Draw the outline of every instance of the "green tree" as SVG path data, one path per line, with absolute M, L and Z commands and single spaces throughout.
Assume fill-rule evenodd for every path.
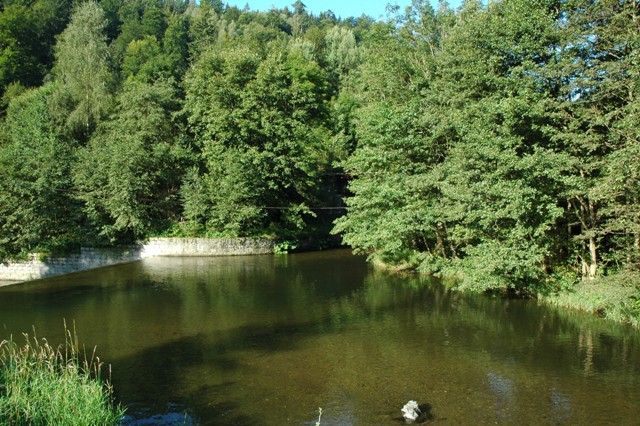
M 63 249 L 80 241 L 82 232 L 79 205 L 74 197 L 70 171 L 75 158 L 75 146 L 65 141 L 57 131 L 50 113 L 56 88 L 52 83 L 39 88 L 29 90 L 11 101 L 3 128 L 3 139 L 0 143 L 0 185 L 3 189 L 0 193 L 0 258 L 11 257 L 36 250 L 54 250 Z
M 189 22 L 187 18 L 184 14 L 172 14 L 168 20 L 167 28 L 164 35 L 163 44 L 163 51 L 167 58 L 167 62 L 173 76 L 176 80 L 181 81 L 189 65 Z
M 169 5 L 160 0 L 127 0 L 114 6 L 117 11 L 117 25 L 116 37 L 110 47 L 113 63 L 118 69 L 122 62 L 127 48 L 132 41 L 139 40 L 149 36 L 155 37 L 158 42 L 162 44 L 165 31 L 168 27 L 168 16 L 171 14 Z M 110 27 L 114 25 L 110 22 Z M 111 12 L 113 15 L 113 7 Z
M 445 161 L 438 167 L 445 206 L 450 213 L 448 226 L 454 246 L 460 246 L 462 260 L 454 264 L 465 272 L 468 284 L 478 288 L 512 288 L 522 290 L 541 282 L 558 252 L 556 224 L 564 214 L 558 195 L 566 193 L 570 160 L 545 129 L 555 124 L 551 118 L 554 108 L 547 81 L 538 77 L 556 53 L 554 47 L 560 40 L 556 23 L 558 13 L 552 1 L 526 2 L 512 0 L 489 5 L 485 11 L 470 3 L 465 11 L 467 18 L 453 29 L 445 40 L 440 65 L 442 77 L 432 89 L 449 94 L 449 102 L 459 105 L 454 143 Z
M 423 251 L 442 256 L 445 254 L 441 236 L 442 226 L 438 225 L 436 209 L 439 193 L 430 174 L 432 169 L 446 155 L 448 131 L 439 116 L 427 116 L 422 91 L 431 84 L 435 50 L 423 43 L 425 36 L 415 24 L 405 29 L 401 23 L 374 26 L 365 53 L 365 61 L 351 90 L 356 104 L 355 116 L 357 147 L 351 156 L 343 165 L 353 178 L 349 186 L 352 196 L 347 198 L 348 213 L 336 222 L 335 232 L 343 233 L 344 241 L 359 251 L 378 255 L 388 262 L 419 261 L 410 257 Z
M 196 140 L 200 141 L 204 159 L 203 172 L 193 177 L 184 188 L 185 216 L 204 224 L 210 230 L 240 234 L 263 231 L 270 226 L 278 226 L 291 231 L 304 226 L 303 216 L 310 213 L 308 208 L 317 198 L 319 173 L 330 164 L 329 133 L 327 125 L 329 118 L 327 104 L 329 92 L 325 74 L 316 62 L 310 61 L 297 49 L 290 51 L 286 46 L 276 45 L 267 58 L 262 61 L 259 55 L 244 47 L 233 47 L 220 52 L 209 51 L 202 56 L 188 76 L 186 109 Z
M 141 40 L 135 40 L 131 42 L 127 48 L 122 66 L 122 76 L 130 80 L 134 79 L 151 83 L 157 79 L 170 77 L 172 72 L 171 65 L 167 56 L 162 53 L 161 47 L 154 36 L 148 36 Z
M 299 0 L 298 0 L 291 5 L 294 10 L 293 14 L 289 17 L 288 21 L 291 26 L 292 30 L 292 34 L 295 36 L 301 36 L 308 28 L 310 24 L 310 17 L 307 13 L 305 4 Z
M 55 77 L 61 83 L 58 103 L 61 107 L 59 114 L 66 117 L 66 126 L 70 134 L 81 140 L 87 140 L 96 126 L 109 111 L 112 105 L 113 81 L 109 63 L 109 54 L 104 31 L 106 23 L 103 11 L 97 3 L 90 1 L 78 5 L 74 12 L 69 25 L 60 36 L 56 51 Z
M 326 33 L 325 40 L 325 44 L 326 60 L 329 67 L 338 77 L 342 79 L 346 77 L 350 71 L 354 70 L 360 63 L 361 59 L 360 50 L 356 42 L 355 36 L 352 31 L 343 27 L 335 26 Z
M 129 241 L 145 237 L 151 231 L 164 229 L 173 221 L 177 221 L 180 210 L 180 205 L 177 193 L 188 156 L 181 143 L 179 127 L 173 115 L 179 108 L 174 86 L 171 82 L 160 80 L 153 83 L 134 81 L 127 82 L 118 98 L 116 109 L 112 117 L 101 124 L 81 156 L 74 173 L 74 181 L 79 193 L 78 197 L 85 203 L 85 211 L 98 233 L 112 242 Z
M 224 38 L 226 34 L 225 29 L 227 25 L 227 21 L 221 19 L 221 15 L 217 13 L 214 8 L 208 7 L 204 4 L 199 6 L 191 5 L 186 13 L 189 18 L 189 54 L 194 63 L 202 52 L 216 45 L 220 39 Z
M 53 46 L 55 42 L 55 36 L 59 34 L 67 24 L 70 13 L 70 2 L 66 1 L 42 0 L 31 2 L 12 2 L 4 5 L 0 13 L 0 95 L 9 83 L 16 82 L 28 87 L 34 87 L 41 84 L 46 74 L 50 71 L 53 61 Z
M 214 10 L 216 12 L 215 13 L 219 15 L 223 13 L 224 12 L 224 8 L 222 0 L 206 0 L 201 3 Z
M 521 291 L 543 278 L 548 262 L 556 248 L 555 225 L 564 212 L 557 204 L 557 194 L 565 190 L 568 157 L 554 148 L 550 136 L 541 130 L 552 124 L 547 116 L 552 101 L 546 92 L 545 81 L 537 77 L 554 53 L 552 47 L 557 38 L 554 10 L 550 2 L 505 1 L 484 8 L 477 2 L 465 2 L 457 21 L 452 21 L 450 11 L 443 9 L 436 13 L 427 3 L 417 2 L 397 21 L 387 27 L 392 37 L 375 44 L 362 73 L 365 96 L 357 113 L 358 147 L 346 165 L 355 178 L 351 185 L 353 196 L 348 200 L 349 214 L 337 223 L 336 230 L 344 233 L 346 241 L 365 251 L 376 253 L 388 262 L 408 262 L 430 271 L 446 271 L 465 278 L 462 284 L 479 290 L 513 288 Z
M 36 75 L 42 73 L 38 71 L 39 65 L 35 57 L 29 50 L 33 48 L 32 42 L 36 37 L 36 29 L 29 8 L 17 3 L 6 6 L 0 13 L 0 84 L 3 88 L 10 83 L 16 81 L 22 81 L 30 85 L 36 83 L 38 78 L 30 75 L 35 71 Z
M 613 262 L 619 265 L 627 260 L 637 259 L 637 221 L 634 217 L 637 204 L 634 189 L 637 179 L 633 159 L 635 155 L 634 143 L 637 139 L 635 128 L 638 81 L 638 51 L 640 35 L 637 23 L 638 6 L 636 2 L 592 1 L 582 0 L 567 10 L 567 24 L 565 28 L 566 46 L 559 64 L 553 68 L 555 78 L 563 83 L 559 92 L 560 118 L 562 126 L 557 136 L 566 151 L 572 155 L 575 171 L 575 183 L 567 198 L 571 213 L 570 219 L 577 244 L 571 248 L 581 266 L 583 278 L 594 278 L 602 272 L 606 263 Z

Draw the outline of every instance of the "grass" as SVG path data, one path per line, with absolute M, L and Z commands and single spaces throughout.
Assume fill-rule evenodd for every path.
M 34 329 L 33 337 L 24 333 L 24 342 L 21 346 L 11 339 L 0 342 L 0 425 L 28 425 L 32 426 L 57 425 L 117 425 L 123 416 L 125 411 L 114 403 L 112 389 L 108 381 L 102 381 L 101 372 L 103 365 L 95 353 L 95 348 L 89 359 L 84 349 L 81 354 L 76 333 L 68 330 L 65 323 L 65 344 L 57 347 L 52 346 L 44 339 L 37 339 Z
M 589 312 L 617 322 L 630 324 L 634 327 L 640 328 L 640 272 L 622 272 L 614 275 L 602 277 L 592 281 L 581 283 L 571 287 L 564 288 L 557 292 L 549 295 L 540 296 L 541 300 L 556 306 Z

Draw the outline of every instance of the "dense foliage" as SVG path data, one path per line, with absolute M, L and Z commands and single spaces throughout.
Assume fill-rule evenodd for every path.
M 81 244 L 100 245 L 129 243 L 152 235 L 227 236 L 267 235 L 288 240 L 308 238 L 322 232 L 326 237 L 334 219 L 345 210 L 339 192 L 344 186 L 339 167 L 353 141 L 342 133 L 350 128 L 352 104 L 340 99 L 341 87 L 351 71 L 360 64 L 360 50 L 355 33 L 362 33 L 374 22 L 366 17 L 339 21 L 330 11 L 314 17 L 300 1 L 287 8 L 261 13 L 223 5 L 217 1 L 201 2 L 150 0 L 63 2 L 14 0 L 0 3 L 0 115 L 0 259 L 19 257 L 35 251 L 44 253 L 73 249 Z
M 442 4 L 437 12 L 425 2 L 414 2 L 413 8 L 373 36 L 352 95 L 358 99 L 356 130 L 358 146 L 345 164 L 352 178 L 348 214 L 338 220 L 336 230 L 344 234 L 347 243 L 384 261 L 459 277 L 462 286 L 477 290 L 502 289 L 525 293 L 556 290 L 578 278 L 591 279 L 616 272 L 630 272 L 640 267 L 637 192 L 639 164 L 636 152 L 640 144 L 637 122 L 639 77 L 640 5 L 637 1 L 502 0 L 483 5 L 477 1 L 467 1 L 454 13 Z
M 388 263 L 459 277 L 462 286 L 478 290 L 508 290 L 520 293 L 547 292 L 606 275 L 632 276 L 640 266 L 640 4 L 634 0 L 467 0 L 455 11 L 444 1 L 435 10 L 427 0 L 416 0 L 404 11 L 390 7 L 388 20 L 378 23 L 365 16 L 339 20 L 330 11 L 314 16 L 298 1 L 288 8 L 257 12 L 230 7 L 216 1 L 147 0 L 64 2 L 13 0 L 0 3 L 0 85 L 4 115 L 0 143 L 0 257 L 83 244 L 117 244 L 156 235 L 267 235 L 296 240 L 331 227 L 352 247 Z

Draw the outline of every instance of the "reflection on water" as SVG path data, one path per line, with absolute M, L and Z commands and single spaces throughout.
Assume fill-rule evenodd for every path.
M 636 331 L 581 315 L 563 313 L 525 301 L 453 294 L 426 278 L 394 276 L 371 270 L 362 259 L 342 250 L 294 255 L 214 258 L 159 258 L 0 289 L 0 333 L 5 337 L 36 328 L 40 336 L 62 340 L 62 319 L 75 320 L 81 341 L 98 346 L 98 353 L 113 366 L 113 383 L 119 400 L 128 406 L 127 424 L 134 425 L 249 425 L 316 424 L 319 406 L 323 408 L 323 425 L 366 425 L 403 424 L 400 409 L 411 398 L 431 408 L 428 423 L 445 421 L 449 424 L 637 424 L 640 413 L 640 340 Z
M 556 424 L 563 424 L 568 421 L 571 417 L 571 402 L 569 397 L 565 395 L 560 391 L 556 388 L 551 388 L 552 418 Z
M 488 376 L 489 385 L 494 396 L 495 401 L 494 406 L 496 418 L 504 422 L 508 422 L 512 408 L 516 406 L 515 389 L 513 380 L 505 378 L 496 373 L 490 372 Z
M 190 414 L 188 408 L 177 404 L 169 404 L 165 409 L 169 412 L 159 413 L 155 413 L 147 406 L 140 404 L 129 404 L 128 408 L 129 414 L 126 415 L 123 421 L 124 425 L 137 426 L 166 425 L 175 425 L 192 426 L 198 424 L 197 420 Z

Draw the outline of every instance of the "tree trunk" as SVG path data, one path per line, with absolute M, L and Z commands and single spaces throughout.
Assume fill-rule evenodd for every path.
M 441 234 L 440 229 L 436 229 L 435 233 L 436 235 L 436 246 L 435 251 L 437 255 L 439 255 L 444 258 L 447 258 L 446 251 L 444 246 L 444 242 Z
M 597 248 L 595 236 L 593 233 L 597 225 L 596 208 L 592 199 L 589 199 L 588 204 L 588 215 L 591 227 L 590 228 L 592 234 L 589 239 L 589 252 L 590 258 L 589 279 L 594 279 L 596 276 L 598 260 L 597 255 Z
M 595 232 L 597 224 L 597 209 L 595 203 L 590 199 L 586 199 L 580 195 L 571 201 L 581 226 L 581 234 L 586 234 L 589 236 L 584 240 L 588 240 L 588 247 L 583 243 L 581 260 L 582 262 L 582 278 L 591 280 L 595 278 L 597 273 L 598 258 L 597 249 L 597 244 Z M 588 256 L 586 253 L 588 250 Z
M 589 238 L 589 244 L 590 262 L 588 276 L 589 279 L 593 279 L 596 277 L 598 260 L 597 259 L 597 250 L 596 241 L 594 237 Z

